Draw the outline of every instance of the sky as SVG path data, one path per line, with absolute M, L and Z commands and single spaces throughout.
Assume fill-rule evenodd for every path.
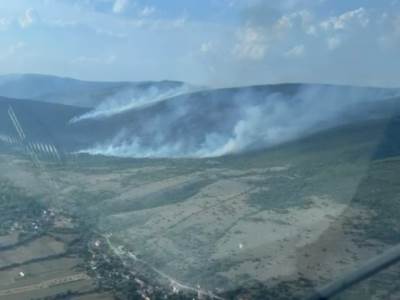
M 195 84 L 216 87 L 288 82 L 297 82 L 400 87 L 400 0 L 394 0 L 230 0 L 20 0 L 0 1 L 0 74 L 19 73 L 39 73 L 78 78 L 86 80 L 126 81 L 159 80 L 179 80 Z

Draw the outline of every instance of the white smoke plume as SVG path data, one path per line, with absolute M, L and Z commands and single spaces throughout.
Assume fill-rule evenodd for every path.
M 248 150 L 272 146 L 311 134 L 321 130 L 338 126 L 351 122 L 381 117 L 366 109 L 371 105 L 379 105 L 399 92 L 369 89 L 349 88 L 340 88 L 329 86 L 306 86 L 293 95 L 278 93 L 271 93 L 256 101 L 254 99 L 260 96 L 250 91 L 236 93 L 230 101 L 223 104 L 233 106 L 229 114 L 216 110 L 208 110 L 204 107 L 192 107 L 193 102 L 180 102 L 170 109 L 167 114 L 158 115 L 146 123 L 146 131 L 139 134 L 124 128 L 114 137 L 102 143 L 97 144 L 80 152 L 99 155 L 131 157 L 212 157 L 241 152 Z M 209 126 L 211 114 L 216 115 L 219 119 L 216 125 Z M 189 123 L 200 114 L 200 119 L 195 124 Z M 206 106 L 211 102 L 201 102 Z M 185 117 L 191 121 L 184 123 Z M 199 113 L 201 109 L 205 110 Z
M 194 91 L 194 88 L 187 85 L 182 85 L 182 86 L 164 90 L 161 90 L 155 86 L 153 86 L 143 91 L 133 90 L 124 91 L 105 100 L 92 110 L 80 116 L 77 116 L 70 120 L 70 123 L 74 123 L 85 120 L 92 119 L 100 119 L 109 117 L 129 110 L 154 104 L 167 99 Z

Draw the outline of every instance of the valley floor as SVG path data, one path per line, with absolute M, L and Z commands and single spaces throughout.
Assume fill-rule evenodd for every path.
M 322 284 L 326 283 L 400 241 L 399 234 L 400 156 L 373 158 L 381 143 L 381 137 L 386 124 L 375 124 L 365 133 L 365 127 L 353 128 L 350 136 L 346 127 L 266 151 L 247 155 L 198 160 L 184 159 L 118 159 L 80 155 L 71 157 L 62 164 L 44 161 L 41 170 L 36 169 L 23 155 L 0 154 L 1 178 L 12 182 L 32 197 L 40 197 L 47 206 L 85 221 L 99 235 L 99 239 L 127 269 L 172 293 L 179 290 L 205 297 L 237 298 L 241 296 L 256 298 L 261 296 L 273 299 L 303 298 Z M 62 256 L 66 242 L 46 236 L 39 246 L 33 241 L 12 253 L 3 250 L 0 255 L 0 293 L 15 293 L 21 286 L 39 292 L 44 285 L 46 289 L 61 288 L 47 274 L 35 275 L 35 281 L 29 281 L 29 276 L 16 282 L 15 275 L 20 269 L 1 269 L 9 263 L 17 263 L 38 258 L 35 253 L 46 256 L 60 255 L 59 261 L 67 267 L 54 271 L 67 289 L 77 287 L 84 290 L 91 285 L 91 279 L 78 270 L 71 271 L 78 262 Z M 400 269 L 394 266 L 375 278 L 351 290 L 343 299 L 380 299 L 384 293 L 398 296 L 399 288 L 394 279 Z M 6 234 L 0 238 L 11 243 L 14 237 Z M 46 245 L 46 251 L 41 250 L 40 245 Z

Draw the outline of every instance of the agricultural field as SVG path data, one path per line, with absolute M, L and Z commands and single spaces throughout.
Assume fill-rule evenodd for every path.
M 105 299 L 113 299 L 110 294 L 102 293 L 98 288 L 94 279 L 87 275 L 84 258 L 81 253 L 74 248 L 75 244 L 81 242 L 81 235 L 78 231 L 67 226 L 60 225 L 67 217 L 61 215 L 34 198 L 25 194 L 22 189 L 14 186 L 8 181 L 3 179 L 1 183 L 1 214 L 2 233 L 0 237 L 0 299 L 12 300 L 35 299 L 57 299 L 71 295 L 84 299 L 97 294 Z

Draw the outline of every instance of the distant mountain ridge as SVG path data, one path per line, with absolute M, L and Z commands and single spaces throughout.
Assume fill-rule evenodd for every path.
M 170 89 L 178 88 L 186 84 L 185 83 L 176 81 L 154 81 L 132 82 L 125 81 L 117 82 L 106 82 L 86 81 L 69 78 L 37 74 L 15 74 L 11 75 L 0 75 L 0 96 L 11 98 L 38 100 L 46 102 L 71 105 L 83 107 L 94 107 L 106 99 L 113 96 L 131 91 L 138 93 L 154 88 L 164 91 Z

